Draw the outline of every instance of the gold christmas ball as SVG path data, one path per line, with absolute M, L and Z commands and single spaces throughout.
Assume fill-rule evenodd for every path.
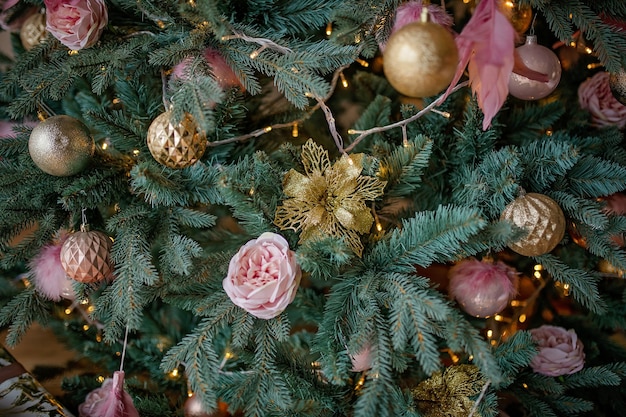
M 147 145 L 152 155 L 157 162 L 168 167 L 177 169 L 187 167 L 198 161 L 203 155 L 206 149 L 207 144 L 205 135 L 201 132 L 197 124 L 190 113 L 185 113 L 181 122 L 177 124 L 173 124 L 171 120 L 171 111 L 166 111 L 154 119 L 149 128 L 147 136 Z
M 521 239 L 508 245 L 510 249 L 524 256 L 537 256 L 548 253 L 555 248 L 564 236 L 566 228 L 566 221 L 563 212 L 556 202 L 547 196 L 536 193 L 528 193 L 517 198 L 508 205 L 501 215 L 500 219 L 511 222 L 517 226 L 527 231 L 527 235 Z
M 41 13 L 35 13 L 25 20 L 20 30 L 20 39 L 24 49 L 29 50 L 43 41 L 47 37 L 46 22 L 45 14 Z
M 390 36 L 383 55 L 383 67 L 385 76 L 391 85 L 400 93 L 412 97 L 428 97 L 439 93 L 449 85 L 456 71 L 458 63 L 458 51 L 452 35 L 448 30 L 437 24 L 429 22 L 414 22 L 404 26 Z
M 531 24 L 533 16 L 531 6 L 524 4 L 520 4 L 519 1 L 509 0 L 504 0 L 499 3 L 499 9 L 508 19 L 517 33 L 522 34 L 528 30 Z
M 622 104 L 626 105 L 626 71 L 623 69 L 618 70 L 620 71 L 614 73 L 610 73 L 609 78 L 609 86 L 612 93 L 616 100 L 617 100 Z
M 79 173 L 88 165 L 95 150 L 95 144 L 88 128 L 80 121 L 72 117 L 64 115 L 59 115 L 48 118 L 33 128 L 29 140 L 28 146 L 30 155 L 34 163 L 43 171 L 51 175 L 60 176 L 69 176 Z
M 111 239 L 105 234 L 99 231 L 89 231 L 86 227 L 82 227 L 80 231 L 76 232 L 69 236 L 62 246 L 60 255 L 62 267 L 70 278 L 82 283 L 89 283 L 101 281 L 112 277 L 112 267 L 109 254 L 112 244 Z

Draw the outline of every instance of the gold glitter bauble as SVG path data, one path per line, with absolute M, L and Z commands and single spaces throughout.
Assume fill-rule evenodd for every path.
M 520 4 L 519 1 L 507 0 L 499 2 L 499 9 L 508 19 L 518 34 L 523 34 L 528 30 L 531 24 L 533 16 L 531 6 L 524 4 Z
M 30 155 L 35 164 L 43 171 L 51 175 L 60 176 L 69 176 L 79 173 L 88 165 L 95 150 L 95 143 L 87 127 L 80 121 L 72 117 L 64 115 L 59 115 L 48 118 L 33 128 L 29 140 L 28 146 Z
M 152 155 L 157 162 L 168 167 L 177 169 L 187 167 L 198 161 L 203 155 L 206 149 L 207 144 L 205 135 L 200 132 L 197 124 L 190 113 L 185 113 L 183 118 L 179 124 L 171 124 L 171 111 L 167 111 L 156 117 L 149 127 L 147 137 L 147 145 Z
M 43 41 L 47 37 L 46 22 L 45 14 L 39 13 L 35 13 L 25 20 L 20 30 L 20 39 L 24 49 L 29 50 Z
M 508 245 L 510 249 L 524 256 L 537 256 L 548 253 L 554 249 L 563 238 L 566 228 L 565 216 L 557 203 L 547 196 L 536 193 L 528 193 L 517 198 L 508 205 L 503 212 L 500 219 L 512 222 L 517 226 L 526 230 L 528 235 L 517 241 Z
M 99 231 L 89 231 L 86 227 L 82 227 L 80 231 L 74 233 L 67 238 L 62 247 L 60 255 L 62 267 L 70 278 L 82 283 L 88 283 L 101 281 L 112 277 L 112 268 L 109 254 L 112 244 L 111 239 L 105 234 Z
M 384 73 L 390 84 L 400 93 L 412 97 L 427 97 L 432 96 L 440 92 L 448 86 L 454 76 L 458 63 L 458 51 L 452 35 L 448 30 L 437 24 L 429 22 L 414 22 L 404 26 L 390 36 L 385 49 L 383 57 Z
M 614 73 L 610 73 L 609 78 L 609 86 L 612 93 L 616 100 L 618 100 L 622 104 L 626 105 L 626 71 L 623 69 L 618 70 L 620 71 Z

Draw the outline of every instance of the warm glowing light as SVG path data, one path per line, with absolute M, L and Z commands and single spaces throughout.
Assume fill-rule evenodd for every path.
M 174 378 L 178 377 L 179 373 L 178 369 L 176 368 L 172 370 L 169 375 L 170 375 L 170 377 Z
M 332 34 L 332 22 L 329 22 L 326 27 L 326 35 L 329 36 Z
M 496 340 L 490 340 L 490 344 L 493 346 L 495 346 L 497 344 Z
M 66 308 L 64 311 L 65 314 L 67 315 L 71 314 L 72 310 L 70 308 Z
M 195 0 L 188 0 L 188 4 L 192 7 L 196 7 L 196 3 Z
M 489 329 L 487 332 L 487 337 L 490 338 L 493 336 L 493 330 Z
M 87 309 L 88 312 L 91 313 L 95 310 L 95 306 L 94 305 L 90 305 Z
M 592 63 L 587 65 L 587 69 L 594 69 L 602 66 L 602 64 L 600 63 Z
M 525 389 L 528 389 L 528 385 L 525 383 L 522 384 Z
M 121 103 L 121 99 L 117 98 L 114 98 L 112 101 L 113 104 L 117 104 Z
M 269 133 L 272 129 L 272 127 L 270 126 L 268 126 L 263 129 L 263 130 L 265 133 Z
M 84 331 L 88 331 L 89 329 L 89 325 L 85 324 L 86 325 L 82 325 L 84 326 L 82 327 Z
M 342 71 L 339 75 L 341 80 L 342 86 L 345 88 L 349 87 L 348 86 L 348 82 L 346 78 L 343 73 Z
M 348 156 L 348 164 L 352 166 L 353 164 L 354 166 L 354 161 L 352 160 L 350 156 Z
M 234 357 L 234 354 L 232 352 L 228 351 L 226 351 L 224 355 L 224 356 L 226 359 L 230 359 Z
M 165 23 L 162 21 L 159 20 L 156 22 L 160 29 L 161 27 L 161 29 L 165 28 Z
M 355 134 L 356 134 L 356 130 L 354 129 L 348 129 L 347 133 L 350 135 Z
M 549 129 L 548 130 L 547 129 L 545 133 L 547 137 L 548 135 L 549 137 L 553 135 L 553 130 Z
M 85 305 L 86 305 L 90 302 L 89 301 L 88 299 L 84 299 L 80 301 L 80 304 Z
M 571 41 L 569 45 L 572 47 L 575 47 L 576 46 L 576 42 L 575 41 Z
M 376 224 L 376 228 L 378 232 L 381 232 L 383 229 L 382 224 L 378 222 Z
M 190 389 L 187 393 L 188 397 L 192 397 L 193 395 L 193 393 Z
M 105 150 L 108 148 L 108 144 L 105 142 L 103 142 L 101 146 L 102 149 Z
M 292 127 L 292 137 L 296 138 L 297 137 L 299 136 L 299 131 L 298 124 L 296 123 L 294 123 Z
M 77 50 L 69 50 L 68 53 L 68 55 L 73 56 L 78 54 L 80 52 Z
M 101 341 L 102 343 L 102 337 L 99 333 L 97 336 L 96 334 L 96 342 L 100 343 Z
M 592 54 L 593 52 L 593 51 L 590 47 L 586 47 L 585 50 L 586 53 L 588 54 Z
M 504 321 L 504 317 L 501 315 L 497 314 L 494 316 L 494 320 L 497 321 Z
M 539 271 L 535 271 L 533 274 L 535 278 L 539 279 L 540 277 L 541 279 L 541 273 Z
M 540 264 L 536 264 L 533 269 L 536 271 L 539 271 L 543 269 L 543 266 Z
M 358 58 L 355 61 L 365 68 L 369 67 L 369 62 L 365 60 Z
M 133 154 L 135 155 L 139 155 L 140 151 L 138 149 L 134 149 L 136 150 L 133 150 Z
M 97 378 L 97 380 L 99 383 L 103 383 L 105 379 L 105 377 L 101 375 L 100 374 Z
M 254 188 L 251 188 L 248 193 L 251 197 L 252 196 L 256 193 L 255 192 Z
M 527 318 L 526 314 L 521 314 L 518 320 L 520 323 L 524 323 L 525 322 Z

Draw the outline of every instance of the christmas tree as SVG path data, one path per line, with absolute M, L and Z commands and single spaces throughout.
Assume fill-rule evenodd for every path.
M 2 2 L 2 29 L 11 32 L 11 53 L 1 60 L 0 222 L 2 285 L 0 323 L 8 329 L 7 344 L 15 345 L 34 322 L 45 324 L 91 365 L 90 372 L 65 380 L 63 404 L 80 416 L 483 416 L 619 416 L 626 407 L 626 346 L 620 339 L 626 325 L 625 249 L 626 193 L 626 3 L 621 0 L 454 0 L 445 2 L 349 0 L 152 1 L 148 0 L 11 0 Z

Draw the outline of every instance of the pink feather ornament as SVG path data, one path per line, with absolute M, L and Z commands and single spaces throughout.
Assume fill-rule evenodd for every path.
M 483 130 L 489 128 L 493 118 L 501 108 L 507 98 L 509 90 L 508 85 L 514 64 L 514 59 L 516 31 L 508 19 L 498 9 L 496 0 L 481 0 L 470 20 L 456 39 L 457 46 L 459 53 L 459 64 L 455 75 L 446 94 L 459 82 L 467 64 L 469 73 L 469 81 L 473 92 L 477 97 L 479 106 L 484 113 Z
M 117 371 L 113 373 L 113 378 L 107 378 L 101 387 L 90 392 L 83 403 L 79 407 L 79 417 L 140 417 L 129 394 L 124 391 L 124 371 Z
M 514 269 L 501 262 L 493 263 L 472 258 L 461 261 L 450 269 L 448 275 L 450 279 L 448 289 L 450 297 L 456 299 L 464 310 L 472 316 L 486 318 L 502 311 L 507 306 L 509 301 L 517 292 L 518 272 Z
M 75 296 L 72 281 L 67 275 L 61 263 L 60 253 L 63 245 L 69 234 L 66 230 L 61 230 L 57 239 L 52 243 L 43 247 L 38 254 L 31 260 L 30 267 L 35 288 L 44 296 L 53 301 L 60 301 L 61 299 L 74 300 Z
M 390 35 L 394 33 L 407 24 L 421 21 L 421 15 L 423 6 L 421 1 L 410 1 L 400 5 L 397 9 L 393 28 L 392 29 Z M 449 30 L 453 23 L 453 18 L 442 8 L 436 5 L 427 5 L 429 21 L 441 25 Z M 382 53 L 383 53 L 387 42 L 378 44 Z

